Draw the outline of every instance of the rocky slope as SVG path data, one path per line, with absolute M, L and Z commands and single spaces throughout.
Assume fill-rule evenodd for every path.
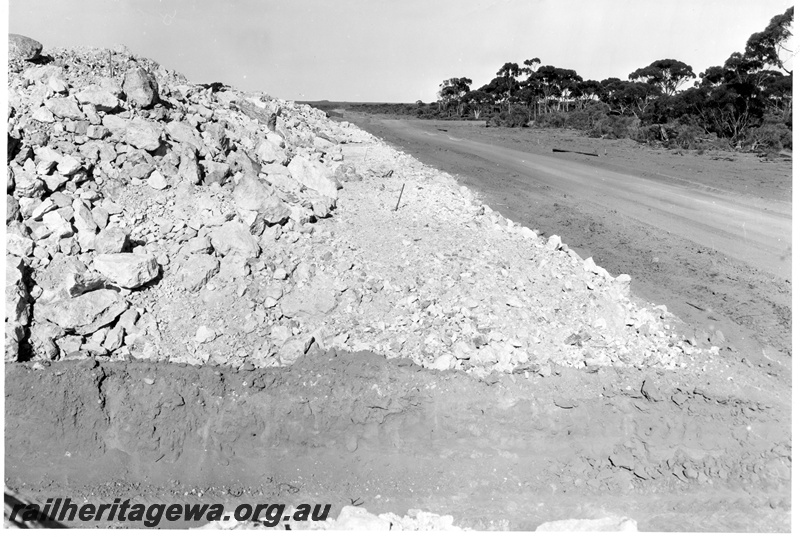
M 699 353 L 715 353 L 714 347 L 703 350 L 675 334 L 675 319 L 663 307 L 641 306 L 629 297 L 627 275 L 613 278 L 589 259 L 583 260 L 555 236 L 547 239 L 498 215 L 449 177 L 393 149 L 348 123 L 335 123 L 311 107 L 212 84 L 191 84 L 177 73 L 123 50 L 53 50 L 33 61 L 13 57 L 9 64 L 6 305 L 6 360 L 138 359 L 253 368 L 289 365 L 313 347 L 373 351 L 438 369 L 463 369 L 482 376 L 494 371 L 548 374 L 551 364 L 596 368 L 608 365 L 682 367 Z

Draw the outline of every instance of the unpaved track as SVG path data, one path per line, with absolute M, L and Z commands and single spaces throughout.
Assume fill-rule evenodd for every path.
M 787 379 L 791 353 L 791 203 L 787 200 L 748 194 L 748 188 L 724 189 L 719 180 L 713 188 L 707 182 L 667 168 L 661 163 L 646 174 L 635 166 L 611 165 L 601 152 L 600 158 L 551 152 L 550 146 L 532 146 L 530 151 L 521 150 L 520 144 L 485 136 L 486 129 L 459 126 L 456 122 L 412 121 L 348 114 L 344 117 L 427 163 L 457 175 L 458 179 L 483 195 L 486 203 L 512 219 L 548 234 L 558 234 L 584 257 L 591 256 L 612 273 L 631 273 L 635 293 L 652 302 L 663 303 L 688 323 L 688 330 L 712 333 L 721 329 L 733 351 Z M 605 140 L 592 140 L 601 147 Z M 702 169 L 702 160 L 693 162 Z
M 726 194 L 705 192 L 688 185 L 671 185 L 634 175 L 605 170 L 579 162 L 525 152 L 457 137 L 444 132 L 429 132 L 418 128 L 415 124 L 400 120 L 384 120 L 383 124 L 392 129 L 400 136 L 459 151 L 471 153 L 490 162 L 526 175 L 522 180 L 532 180 L 549 186 L 575 198 L 577 202 L 599 204 L 643 223 L 677 235 L 781 277 L 789 278 L 791 271 L 791 215 L 790 208 L 753 199 L 736 199 Z

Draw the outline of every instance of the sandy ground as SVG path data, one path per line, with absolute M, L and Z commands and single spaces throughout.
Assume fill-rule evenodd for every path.
M 456 175 L 459 181 L 482 194 L 486 203 L 511 219 L 547 234 L 557 234 L 583 257 L 590 257 L 613 274 L 630 273 L 634 292 L 646 300 L 665 305 L 687 323 L 689 329 L 710 332 L 721 330 L 732 350 L 740 351 L 747 359 L 789 380 L 791 345 L 791 163 L 787 161 L 763 161 L 754 155 L 719 152 L 672 151 L 645 147 L 630 140 L 591 139 L 571 130 L 535 129 L 490 129 L 481 127 L 482 122 L 399 120 L 346 113 L 345 118 L 431 165 Z M 553 147 L 595 153 L 598 157 L 569 153 L 552 153 Z M 747 223 L 761 232 L 747 234 Z

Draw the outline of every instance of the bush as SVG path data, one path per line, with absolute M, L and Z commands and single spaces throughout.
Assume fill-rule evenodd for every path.
M 630 138 L 639 141 L 645 141 L 639 132 L 640 120 L 632 116 L 609 115 L 601 118 L 596 121 L 588 133 L 592 137 L 603 137 L 613 139 Z
M 526 108 L 515 106 L 513 106 L 510 114 L 508 111 L 496 113 L 486 120 L 486 127 L 526 127 L 528 124 L 528 113 Z
M 566 118 L 566 126 L 572 128 L 582 130 L 589 130 L 599 120 L 606 116 L 607 112 L 607 108 L 604 104 L 597 102 L 589 102 L 583 110 L 576 110 L 568 114 Z
M 537 116 L 535 120 L 535 125 L 540 127 L 549 128 L 561 128 L 566 127 L 569 115 L 564 112 L 551 112 Z
M 784 149 L 792 150 L 792 131 L 780 118 L 770 117 L 766 117 L 761 126 L 749 130 L 742 144 L 743 147 L 752 151 L 763 151 L 769 153 L 776 153 Z

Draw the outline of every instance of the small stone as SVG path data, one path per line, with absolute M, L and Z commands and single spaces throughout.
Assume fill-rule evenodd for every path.
M 432 365 L 432 369 L 442 371 L 450 369 L 454 360 L 453 355 L 445 354 L 440 356 L 435 360 Z
M 217 336 L 216 332 L 212 329 L 205 326 L 199 326 L 194 337 L 194 340 L 199 343 L 206 343 L 214 340 Z
M 546 247 L 551 250 L 558 250 L 562 244 L 560 236 L 556 235 L 551 235 L 547 242 Z
M 158 190 L 162 190 L 168 187 L 169 185 L 166 179 L 158 170 L 154 170 L 150 175 L 147 181 L 148 185 L 152 188 Z
M 365 508 L 346 505 L 345 504 L 335 522 L 331 525 L 330 529 L 340 531 L 360 531 L 383 532 L 388 532 L 392 524 L 368 512 Z

